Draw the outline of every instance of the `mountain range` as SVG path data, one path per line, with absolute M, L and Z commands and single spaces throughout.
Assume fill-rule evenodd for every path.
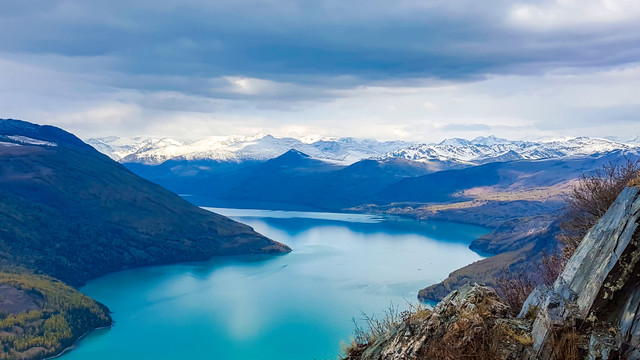
M 639 137 L 623 142 L 610 139 L 582 137 L 528 141 L 502 139 L 494 136 L 480 137 L 470 140 L 458 138 L 447 139 L 437 144 L 418 144 L 402 141 L 391 141 L 385 142 L 369 139 L 341 138 L 279 138 L 269 135 L 231 136 L 209 137 L 193 142 L 185 142 L 169 138 L 162 139 L 141 137 L 128 138 L 108 137 L 87 139 L 86 142 L 113 159 L 123 163 L 138 163 L 148 165 L 158 165 L 168 160 L 179 161 L 207 161 L 230 162 L 265 161 L 276 157 L 292 149 L 296 150 L 316 159 L 343 165 L 349 165 L 364 159 L 382 159 L 401 158 L 406 160 L 427 162 L 444 161 L 469 165 L 519 160 L 554 159 L 602 154 L 616 150 L 631 151 L 640 149 Z
M 297 150 L 317 159 L 347 165 L 362 159 L 381 155 L 413 144 L 402 141 L 394 141 L 384 142 L 368 139 L 342 138 L 277 138 L 270 135 L 259 135 L 252 136 L 219 136 L 209 137 L 193 142 L 187 142 L 169 138 L 149 138 L 145 137 L 123 138 L 113 136 L 87 139 L 86 142 L 115 160 L 125 163 L 140 163 L 148 165 L 157 165 L 169 160 L 187 160 L 191 161 L 206 160 L 241 162 L 244 161 L 264 161 L 278 156 L 292 149 Z

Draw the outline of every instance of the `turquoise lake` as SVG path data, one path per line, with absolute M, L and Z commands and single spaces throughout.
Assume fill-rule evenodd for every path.
M 248 256 L 215 258 L 210 261 L 144 268 L 115 273 L 89 282 L 81 291 L 106 305 L 112 310 L 115 324 L 112 328 L 95 331 L 81 341 L 75 349 L 62 356 L 63 360 L 203 359 L 244 360 L 276 359 L 280 360 L 331 359 L 340 354 L 340 341 L 348 341 L 354 327 L 352 318 L 361 318 L 361 313 L 380 314 L 391 305 L 404 309 L 407 301 L 415 303 L 418 290 L 443 279 L 452 271 L 482 258 L 468 249 L 469 242 L 488 231 L 475 226 L 443 222 L 420 222 L 402 218 L 352 214 L 208 208 L 254 227 L 260 233 L 290 246 L 294 252 L 279 256 Z

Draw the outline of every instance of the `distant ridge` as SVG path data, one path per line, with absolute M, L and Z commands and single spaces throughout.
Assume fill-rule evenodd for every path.
M 500 161 L 508 161 L 520 159 L 526 160 L 557 159 L 609 153 L 615 151 L 631 151 L 635 153 L 640 153 L 640 144 L 636 145 L 598 138 L 580 137 L 555 140 L 535 141 L 513 141 L 491 136 L 487 137 L 479 137 L 472 140 L 459 139 L 457 138 L 444 140 L 438 144 L 420 144 L 389 152 L 380 159 L 401 158 L 414 161 L 454 161 L 463 163 L 478 164 Z
M 87 143 L 114 159 L 123 163 L 139 163 L 149 165 L 157 165 L 168 160 L 186 160 L 191 161 L 208 160 L 240 162 L 245 161 L 264 161 L 277 157 L 289 150 L 294 149 L 317 159 L 347 165 L 363 159 L 382 155 L 391 151 L 412 145 L 412 142 L 398 141 L 381 142 L 369 139 L 341 138 L 315 138 L 311 139 L 279 138 L 269 135 L 260 134 L 253 136 L 221 136 L 209 137 L 193 142 L 185 142 L 169 138 L 163 139 L 139 137 L 130 138 L 108 137 L 87 139 Z
M 308 155 L 312 158 L 342 165 L 350 165 L 363 159 L 380 159 L 399 158 L 419 162 L 442 161 L 472 165 L 521 159 L 531 160 L 542 159 L 553 159 L 600 154 L 618 150 L 640 152 L 640 144 L 638 140 L 620 141 L 616 139 L 607 139 L 584 137 L 538 140 L 509 140 L 494 136 L 480 137 L 470 140 L 459 138 L 446 139 L 436 144 L 418 144 L 402 141 L 381 142 L 376 140 L 348 138 L 310 139 L 280 138 L 262 134 L 254 136 L 227 136 L 209 137 L 193 142 L 185 142 L 169 138 L 158 139 L 139 137 L 129 138 L 109 137 L 88 139 L 87 143 L 114 159 L 123 163 L 136 163 L 148 165 L 158 165 L 168 160 L 179 161 L 214 161 L 231 162 L 264 161 L 277 157 L 292 149 Z

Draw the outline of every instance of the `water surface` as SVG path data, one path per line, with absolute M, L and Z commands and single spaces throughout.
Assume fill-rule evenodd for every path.
M 473 226 L 443 222 L 420 222 L 401 218 L 366 215 L 283 211 L 222 209 L 212 210 L 248 224 L 266 236 L 289 245 L 294 252 L 279 256 L 248 256 L 215 258 L 210 261 L 138 269 L 112 274 L 92 281 L 80 290 L 106 305 L 113 311 L 115 327 L 94 332 L 80 342 L 78 348 L 62 356 L 63 360 L 90 359 L 94 360 L 175 359 L 257 360 L 262 359 L 297 360 L 334 358 L 340 352 L 340 341 L 348 340 L 353 328 L 352 318 L 361 318 L 361 312 L 378 315 L 392 303 L 401 308 L 406 307 L 406 300 L 414 301 L 419 289 L 443 279 L 454 270 L 481 258 L 468 249 L 468 244 L 487 230 Z

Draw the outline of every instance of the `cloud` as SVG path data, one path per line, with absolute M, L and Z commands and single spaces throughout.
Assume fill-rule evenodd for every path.
M 640 54 L 640 6 L 637 0 L 589 0 L 489 1 L 401 0 L 392 2 L 379 0 L 279 0 L 161 0 L 34 0 L 0 2 L 0 102 L 5 116 L 57 123 L 85 135 L 136 134 L 172 135 L 211 134 L 266 132 L 285 134 L 302 129 L 321 134 L 436 140 L 455 132 L 484 135 L 491 131 L 507 137 L 561 131 L 579 135 L 634 130 L 630 123 L 637 113 Z
M 459 133 L 460 132 L 491 131 L 491 127 L 485 124 L 446 124 L 442 129 L 442 131 Z
M 401 1 L 392 5 L 386 1 L 353 1 L 319 0 L 311 3 L 302 0 L 268 1 L 251 0 L 187 1 L 114 0 L 107 2 L 92 0 L 51 1 L 39 2 L 42 10 L 25 1 L 23 6 L 4 1 L 1 10 L 9 11 L 14 15 L 0 20 L 0 51 L 38 55 L 56 55 L 66 57 L 109 57 L 116 60 L 112 65 L 96 64 L 97 70 L 109 70 L 127 74 L 211 78 L 228 76 L 253 78 L 287 82 L 314 81 L 320 78 L 348 75 L 367 80 L 412 77 L 459 79 L 497 73 L 546 70 L 550 67 L 592 65 L 608 58 L 611 49 L 625 49 L 638 40 L 639 25 L 632 21 L 625 21 L 615 34 L 627 29 L 626 36 L 614 36 L 610 29 L 599 30 L 590 25 L 602 17 L 613 23 L 618 16 L 625 20 L 637 19 L 634 5 L 623 6 L 612 0 L 604 1 L 588 0 L 590 6 L 580 7 L 578 0 L 568 0 L 511 6 L 507 0 L 491 0 L 480 6 L 474 1 Z M 527 31 L 530 24 L 580 24 L 587 34 L 555 32 L 552 36 Z M 630 59 L 609 59 L 611 63 L 628 62 Z M 580 21 L 571 22 L 573 12 Z
M 640 21 L 640 2 L 633 0 L 553 0 L 536 4 L 526 3 L 512 6 L 509 15 L 509 19 L 514 25 L 532 29 L 546 30 L 563 29 L 578 27 L 587 27 L 595 25 L 618 25 Z

